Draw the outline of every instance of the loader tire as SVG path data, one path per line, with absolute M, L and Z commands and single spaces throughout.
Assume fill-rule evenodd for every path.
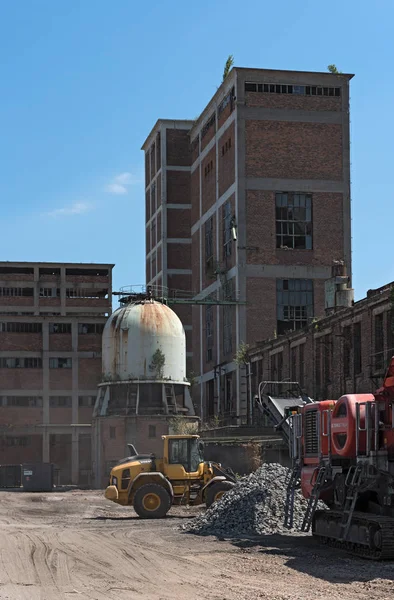
M 152 483 L 141 486 L 135 493 L 133 503 L 133 507 L 135 511 L 140 517 L 153 519 L 164 518 L 168 512 L 171 506 L 171 497 L 167 490 L 161 485 Z
M 229 481 L 221 481 L 214 483 L 207 488 L 206 494 L 206 506 L 208 509 L 211 505 L 222 497 L 224 493 L 233 488 L 234 483 Z

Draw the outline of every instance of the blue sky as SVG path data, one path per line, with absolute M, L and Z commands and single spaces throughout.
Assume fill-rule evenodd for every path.
M 226 56 L 233 54 L 237 66 L 324 71 L 329 63 L 335 63 L 340 70 L 357 74 L 351 84 L 351 122 L 353 270 L 356 299 L 364 296 L 368 288 L 378 287 L 394 279 L 391 237 L 393 192 L 389 177 L 393 167 L 393 150 L 394 44 L 392 34 L 394 3 L 390 0 L 335 0 L 328 2 L 282 0 L 279 4 L 257 0 L 189 3 L 175 0 L 140 2 L 129 0 L 26 0 L 0 3 L 0 174 L 1 223 L 0 252 L 1 260 L 115 262 L 114 287 L 145 281 L 143 159 L 140 147 L 157 118 L 196 118 L 219 85 Z

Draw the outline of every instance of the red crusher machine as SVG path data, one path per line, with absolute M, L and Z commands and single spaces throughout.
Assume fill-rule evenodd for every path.
M 394 360 L 393 356 L 381 388 L 373 394 L 346 394 L 338 400 L 325 400 L 317 403 L 293 389 L 296 384 L 280 382 L 261 382 L 256 402 L 261 411 L 268 414 L 289 445 L 293 467 L 287 488 L 285 524 L 291 528 L 293 521 L 294 492 L 299 488 L 308 502 L 302 526 L 302 531 L 309 531 L 312 525 L 312 533 L 323 542 L 373 560 L 394 559 Z M 319 508 L 319 499 L 326 507 L 325 511 Z M 284 385 L 288 389 L 283 393 L 277 390 Z M 270 389 L 275 388 L 271 396 Z

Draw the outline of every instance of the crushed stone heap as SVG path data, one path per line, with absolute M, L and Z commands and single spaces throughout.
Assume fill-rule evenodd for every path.
M 225 493 L 221 499 L 200 515 L 182 526 L 185 531 L 201 535 L 216 535 L 227 536 L 284 533 L 290 531 L 284 526 L 286 491 L 290 470 L 278 464 L 265 464 L 249 476 L 241 478 L 231 490 Z M 293 530 L 300 530 L 307 504 L 300 491 L 296 489 L 294 501 L 294 511 Z

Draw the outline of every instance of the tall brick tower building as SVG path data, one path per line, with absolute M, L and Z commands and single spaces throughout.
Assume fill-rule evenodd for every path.
M 218 301 L 239 300 L 239 305 L 224 304 L 192 307 L 192 327 L 189 350 L 192 354 L 193 371 L 199 375 L 199 383 L 192 392 L 194 401 L 204 420 L 218 413 L 226 422 L 241 422 L 248 413 L 248 405 L 244 374 L 234 362 L 234 356 L 241 342 L 250 344 L 300 328 L 324 312 L 324 281 L 330 277 L 333 260 L 343 260 L 351 277 L 349 94 L 350 75 L 340 74 L 234 68 L 196 121 L 158 121 L 144 145 L 147 169 L 151 168 L 152 154 L 159 138 L 162 157 L 166 155 L 167 163 L 155 163 L 156 177 L 160 178 L 160 191 L 156 185 L 156 217 L 152 222 L 151 174 L 147 180 L 147 265 L 156 264 L 155 271 L 147 271 L 147 281 L 193 291 L 198 298 L 214 298 Z M 152 224 L 156 241 L 161 240 L 161 250 L 152 244 Z M 168 274 L 179 276 L 175 284 Z M 185 322 L 190 330 L 189 312 Z M 163 130 L 167 141 L 163 147 Z

